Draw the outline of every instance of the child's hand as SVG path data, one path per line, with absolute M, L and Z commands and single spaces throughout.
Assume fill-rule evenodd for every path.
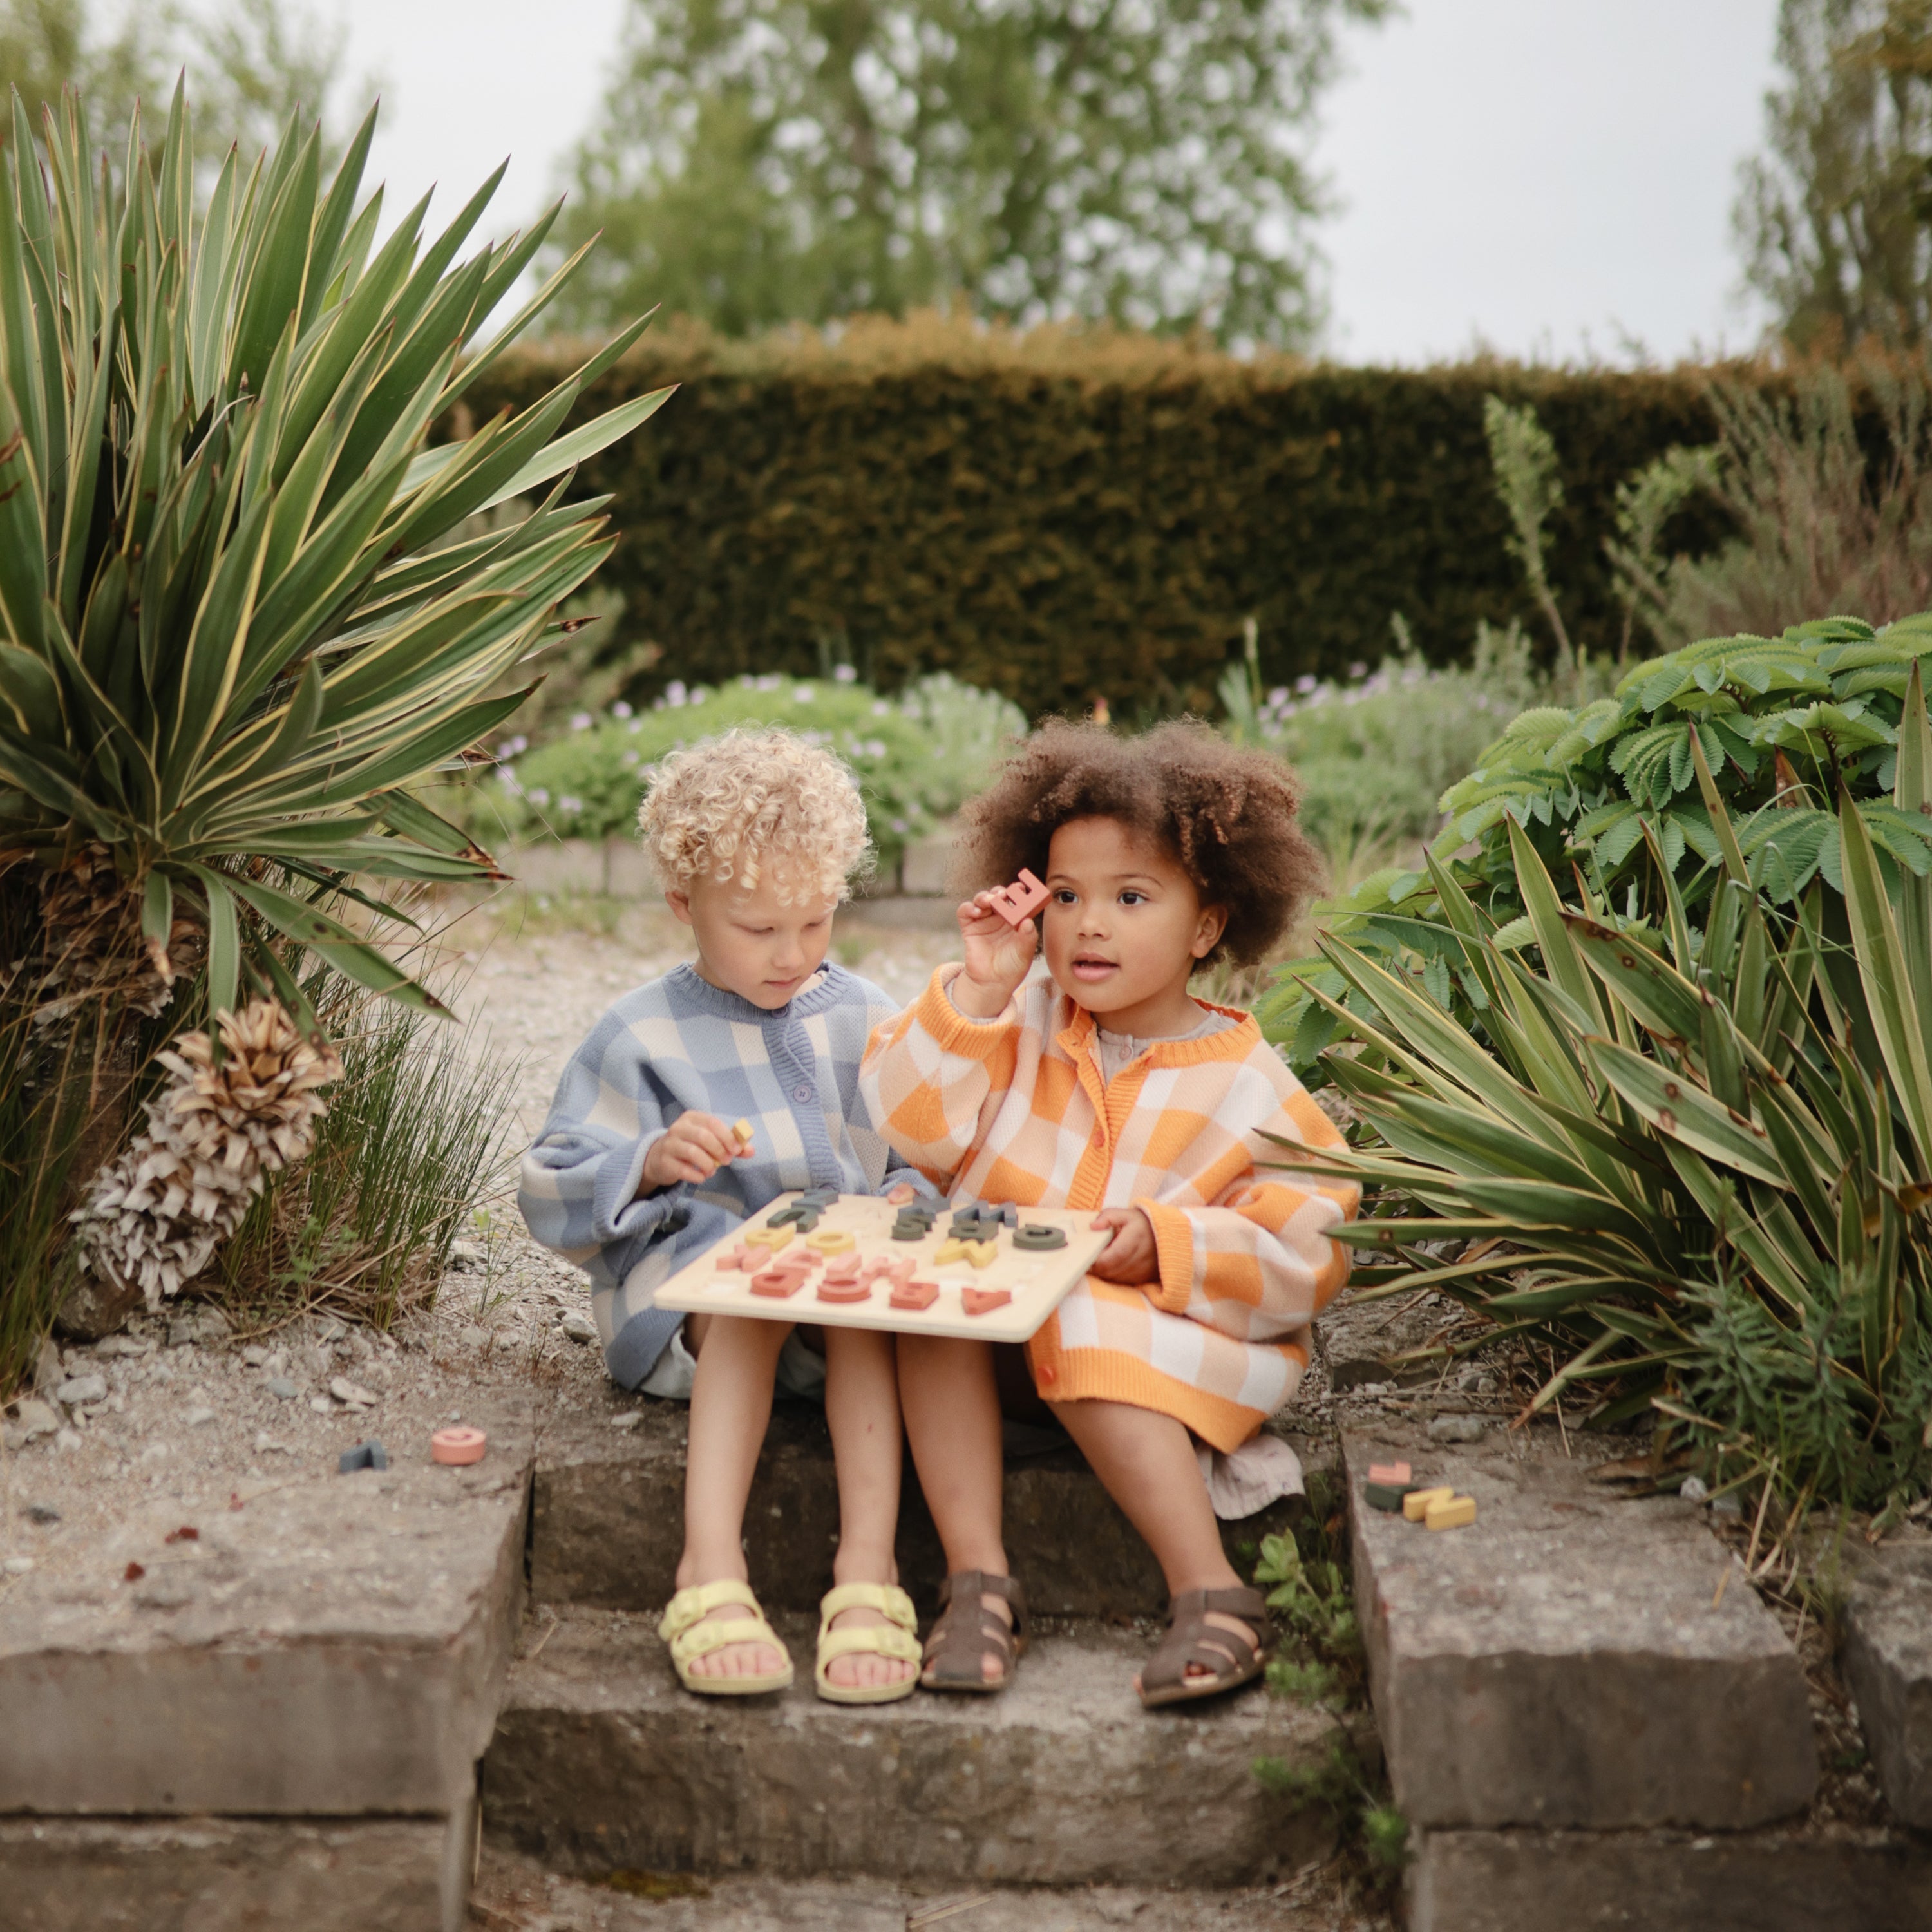
M 964 970 L 951 985 L 951 996 L 959 1010 L 970 1017 L 992 1019 L 1002 1012 L 1031 967 L 1038 944 L 1037 926 L 1030 918 L 1016 929 L 991 908 L 992 893 L 983 891 L 956 909 L 964 947 Z
M 1106 1280 L 1126 1286 L 1146 1285 L 1159 1279 L 1158 1256 L 1150 1220 L 1143 1209 L 1132 1208 L 1100 1210 L 1090 1225 L 1094 1229 L 1112 1228 L 1114 1237 L 1092 1264 L 1088 1271 Z
M 723 1121 L 706 1114 L 690 1112 L 681 1114 L 652 1146 L 644 1161 L 640 1187 L 640 1194 L 681 1182 L 698 1183 L 708 1179 L 722 1166 L 752 1151 L 749 1143 L 740 1144 Z

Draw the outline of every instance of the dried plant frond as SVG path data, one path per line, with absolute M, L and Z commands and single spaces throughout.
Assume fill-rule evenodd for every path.
M 218 1064 L 206 1033 L 188 1033 L 159 1058 L 170 1076 L 163 1091 L 147 1105 L 149 1127 L 90 1183 L 86 1200 L 74 1216 L 87 1268 L 123 1286 L 139 1286 L 151 1310 L 198 1274 L 242 1220 L 268 1176 L 307 1155 L 326 1105 L 318 1090 L 339 1077 L 342 1066 L 333 1046 L 305 1038 L 278 1002 L 256 999 L 240 1013 L 218 1016 L 223 1056 Z
M 106 847 L 91 843 L 40 877 L 38 944 L 31 955 L 10 970 L 26 974 L 34 1001 L 34 1023 L 43 1027 L 66 1018 L 88 1001 L 121 999 L 144 1017 L 156 1017 L 166 1010 L 182 970 L 198 964 L 202 944 L 198 928 L 185 920 L 174 920 L 167 945 L 143 935 L 140 890 L 120 874 Z

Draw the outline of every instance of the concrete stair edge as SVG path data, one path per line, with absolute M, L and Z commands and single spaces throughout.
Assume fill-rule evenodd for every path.
M 857 1876 L 1009 1884 L 1244 1885 L 1305 1865 L 1334 1841 L 1329 1811 L 1280 1797 L 1261 1784 L 1254 1762 L 1265 1756 L 1316 1772 L 1346 1736 L 1359 1751 L 1375 1749 L 1365 1723 L 1297 1706 L 1258 1688 L 1192 1708 L 1148 1714 L 1134 1700 L 1130 1680 L 1151 1639 L 1087 1624 L 1042 1636 L 1023 1658 L 1012 1689 L 988 1699 L 921 1694 L 891 1706 L 847 1708 L 819 1700 L 811 1689 L 812 1626 L 802 1618 L 774 1617 L 798 1667 L 793 1690 L 774 1697 L 699 1700 L 678 1688 L 650 1618 L 575 1606 L 536 1618 L 525 1657 L 514 1664 L 483 1776 L 483 1828 L 487 1838 L 566 1873 L 618 1868 L 784 1876 Z

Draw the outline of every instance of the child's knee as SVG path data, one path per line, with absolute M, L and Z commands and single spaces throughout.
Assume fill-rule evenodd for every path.
M 696 1358 L 706 1346 L 741 1358 L 777 1357 L 795 1324 L 758 1318 L 716 1315 L 688 1317 L 686 1326 L 686 1346 Z
M 894 1355 L 898 1337 L 889 1332 L 856 1327 L 827 1326 L 819 1330 L 822 1352 L 828 1362 L 842 1360 L 890 1360 Z

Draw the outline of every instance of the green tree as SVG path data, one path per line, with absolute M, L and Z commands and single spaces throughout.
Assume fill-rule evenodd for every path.
M 1337 67 L 1336 24 L 1383 17 L 1388 0 L 632 0 L 617 77 L 571 168 L 576 185 L 558 238 L 566 249 L 602 230 L 605 240 L 566 319 L 588 326 L 643 299 L 703 317 L 727 331 L 938 305 L 1028 320 L 1080 316 L 1292 346 L 1309 342 L 1322 320 L 1308 224 L 1327 205 L 1306 152 L 1317 100 Z
M 1744 164 L 1733 218 L 1750 286 L 1770 302 L 1785 335 L 1800 348 L 1851 344 L 1866 336 L 1912 346 L 1932 339 L 1932 0 L 1781 0 L 1776 46 L 1786 84 L 1767 94 L 1768 152 Z
M 8 86 L 19 90 L 37 130 L 44 106 L 68 86 L 80 88 L 98 137 L 125 129 L 136 98 L 146 101 L 151 113 L 166 103 L 178 70 L 186 68 L 196 94 L 196 152 L 210 181 L 230 146 L 238 144 L 248 157 L 270 146 L 291 112 L 298 109 L 323 122 L 322 160 L 326 165 L 340 157 L 341 141 L 332 137 L 331 105 L 345 82 L 346 29 L 326 25 L 307 9 L 266 0 L 223 0 L 218 7 L 191 10 L 171 0 L 128 8 L 116 32 L 104 35 L 98 11 L 86 0 L 0 0 L 0 107 Z

